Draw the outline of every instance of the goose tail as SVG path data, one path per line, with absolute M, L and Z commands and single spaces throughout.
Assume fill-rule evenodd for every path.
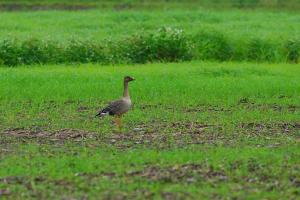
M 102 118 L 108 115 L 109 115 L 109 111 L 106 109 L 102 109 L 104 110 L 100 110 L 95 116 L 95 117 L 99 117 Z

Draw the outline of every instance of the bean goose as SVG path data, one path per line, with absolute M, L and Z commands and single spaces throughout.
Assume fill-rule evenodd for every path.
M 122 115 L 128 111 L 131 107 L 132 104 L 131 101 L 129 94 L 128 85 L 129 82 L 135 80 L 135 79 L 129 76 L 125 76 L 124 79 L 124 88 L 123 97 L 120 99 L 113 101 L 106 107 L 98 112 L 96 116 L 101 117 L 108 116 L 106 115 L 111 115 L 115 117 L 115 122 L 118 127 L 121 128 L 122 124 L 121 123 L 121 119 Z

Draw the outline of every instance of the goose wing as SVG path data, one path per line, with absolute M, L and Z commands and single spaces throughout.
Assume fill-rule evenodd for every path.
M 100 116 L 101 117 L 107 115 L 114 115 L 121 112 L 123 107 L 125 103 L 123 99 L 119 99 L 121 100 L 117 100 L 112 102 L 106 107 L 98 112 L 96 116 Z

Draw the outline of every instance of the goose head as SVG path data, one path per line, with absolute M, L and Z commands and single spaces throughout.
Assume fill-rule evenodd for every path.
M 128 82 L 127 83 L 131 81 L 132 81 L 136 80 L 134 78 L 129 76 L 125 76 L 124 78 L 124 82 Z

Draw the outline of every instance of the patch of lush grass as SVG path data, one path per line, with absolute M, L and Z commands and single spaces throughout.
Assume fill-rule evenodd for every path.
M 275 125 L 279 123 L 294 123 L 299 121 L 299 72 L 298 65 L 238 64 L 198 63 L 169 64 L 158 64 L 142 66 L 108 67 L 86 65 L 78 67 L 55 66 L 44 68 L 37 67 L 5 68 L 1 69 L 1 79 L 0 83 L 1 101 L 0 107 L 1 113 L 1 129 L 14 128 L 32 128 L 39 127 L 45 130 L 56 130 L 66 128 L 74 128 L 107 134 L 112 132 L 109 118 L 101 121 L 94 118 L 96 111 L 112 99 L 118 98 L 122 93 L 122 77 L 130 74 L 138 80 L 130 85 L 134 104 L 134 109 L 125 118 L 125 129 L 131 130 L 145 123 L 150 125 L 154 123 L 169 125 L 161 131 L 173 129 L 168 123 L 181 121 L 226 126 L 222 133 L 230 133 L 234 130 L 239 130 L 240 123 L 263 123 Z
M 182 29 L 188 33 L 194 35 L 205 30 L 219 32 L 227 36 L 232 40 L 237 39 L 245 40 L 253 38 L 266 39 L 273 41 L 291 39 L 295 38 L 299 36 L 299 17 L 298 13 L 281 11 L 281 12 L 260 11 L 220 10 L 199 9 L 195 10 L 175 9 L 170 10 L 144 11 L 127 10 L 118 12 L 109 10 L 76 12 L 58 11 L 20 12 L 1 12 L 0 31 L 0 38 L 5 39 L 15 38 L 26 39 L 32 38 L 65 41 L 72 39 L 83 39 L 100 40 L 110 38 L 115 39 L 134 34 L 141 30 L 150 31 L 154 31 L 164 26 Z
M 227 196 L 234 198 L 292 198 L 298 196 L 299 153 L 299 117 L 300 111 L 299 96 L 300 92 L 299 65 L 277 64 L 224 63 L 191 62 L 178 64 L 171 63 L 128 66 L 96 66 L 89 64 L 77 66 L 36 66 L 12 68 L 0 68 L 0 159 L 0 189 L 8 197 L 16 199 L 67 198 L 118 198 L 150 198 L 185 197 L 220 198 Z M 94 117 L 97 109 L 105 106 L 108 101 L 119 97 L 122 93 L 122 79 L 124 75 L 134 76 L 137 81 L 130 83 L 130 93 L 135 106 L 124 118 L 124 129 L 120 132 L 115 130 L 110 118 L 100 120 Z M 75 135 L 82 132 L 87 133 L 79 137 Z
M 178 61 L 194 59 L 209 60 L 242 60 L 262 62 L 299 62 L 299 15 L 291 12 L 239 11 L 225 11 L 203 10 L 190 11 L 181 9 L 162 11 L 123 11 L 117 12 L 113 11 L 59 12 L 60 11 L 1 13 L 0 32 L 0 64 L 11 65 L 54 63 L 86 62 L 109 63 L 141 63 L 159 61 Z
M 77 9 L 95 8 L 99 9 L 81 12 L 58 11 L 16 12 L 0 12 L 0 65 L 29 65 L 16 68 L 0 67 L 0 198 L 23 199 L 99 199 L 178 199 L 183 198 L 222 199 L 226 197 L 234 199 L 295 199 L 300 195 L 299 186 L 300 81 L 300 67 L 299 13 L 283 11 L 275 12 L 263 10 L 205 10 L 200 6 L 247 8 L 266 7 L 270 8 L 295 6 L 298 1 L 239 1 L 229 0 L 219 4 L 210 5 L 211 1 L 206 0 L 179 2 L 154 1 L 150 3 L 137 1 L 58 1 L 23 1 L 13 2 L 6 0 L 0 2 L 0 10 L 9 4 L 10 8 L 47 9 Z M 117 130 L 109 117 L 100 120 L 95 117 L 97 110 L 106 106 L 108 101 L 121 97 L 123 87 L 122 80 L 125 75 L 134 76 L 137 81 L 130 83 L 130 92 L 134 107 L 123 118 L 124 129 Z M 181 62 L 192 60 L 243 61 L 239 63 L 193 62 Z M 269 64 L 272 62 L 291 62 L 294 64 Z M 254 61 L 261 64 L 248 63 L 244 61 Z
M 88 197 L 92 199 L 101 198 L 115 198 L 119 197 L 126 198 L 165 198 L 166 193 L 175 197 L 203 198 L 207 199 L 228 197 L 235 198 L 295 198 L 298 194 L 297 184 L 299 171 L 299 160 L 297 159 L 300 155 L 299 149 L 295 146 L 274 149 L 245 147 L 237 149 L 218 147 L 193 147 L 181 149 L 165 150 L 138 149 L 123 151 L 112 149 L 97 149 L 89 147 L 84 144 L 80 147 L 66 146 L 62 149 L 51 146 L 23 145 L 15 148 L 13 153 L 8 154 L 1 160 L 0 177 L 7 177 L 0 180 L 0 188 L 9 188 L 10 197 L 20 199 L 45 198 Z
M 253 39 L 235 44 L 222 34 L 217 32 L 202 32 L 194 36 L 184 33 L 182 29 L 162 28 L 152 33 L 145 33 L 137 34 L 113 41 L 109 40 L 103 40 L 102 42 L 73 40 L 66 43 L 33 39 L 24 41 L 12 40 L 5 40 L 0 43 L 0 64 L 10 66 L 40 64 L 79 63 L 99 63 L 103 64 L 136 63 L 159 62 L 175 62 L 191 60 L 216 60 L 220 61 L 237 60 L 253 61 L 260 62 L 287 62 L 298 63 L 300 56 L 300 40 L 290 40 L 279 42 L 274 42 L 257 39 Z
M 226 121 L 265 121 L 290 120 L 297 121 L 300 117 L 292 113 L 269 109 L 261 113 L 258 108 L 253 107 L 253 112 L 248 112 L 247 106 L 242 109 L 243 105 L 238 103 L 246 98 L 246 105 L 257 104 L 269 105 L 276 104 L 280 106 L 299 106 L 299 96 L 300 90 L 299 69 L 298 65 L 281 64 L 277 65 L 261 64 L 224 64 L 200 62 L 178 64 L 156 64 L 114 67 L 110 66 L 105 67 L 88 65 L 78 66 L 49 66 L 45 69 L 40 67 L 0 68 L 0 91 L 2 127 L 28 126 L 32 123 L 46 126 L 51 119 L 50 127 L 65 127 L 72 128 L 97 127 L 98 120 L 93 120 L 87 123 L 85 118 L 94 114 L 98 107 L 104 106 L 107 101 L 119 97 L 122 92 L 122 77 L 130 74 L 138 80 L 130 85 L 135 108 L 129 115 L 128 119 L 136 121 L 149 121 L 153 119 L 170 119 L 174 120 L 187 119 L 196 119 L 213 122 L 222 119 Z M 181 109 L 197 107 L 198 106 L 205 108 L 211 106 L 227 107 L 232 106 L 234 111 L 228 116 L 221 112 L 219 116 L 212 115 L 209 111 L 191 113 L 185 112 Z M 147 110 L 147 114 L 138 108 L 144 105 L 161 105 Z M 87 112 L 81 113 L 76 111 L 79 106 L 88 106 Z M 62 114 L 66 119 L 58 118 Z

